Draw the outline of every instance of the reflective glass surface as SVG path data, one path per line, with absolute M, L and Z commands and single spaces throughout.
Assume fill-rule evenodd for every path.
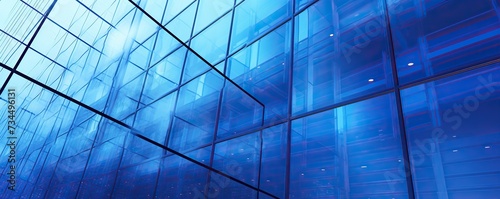
M 265 199 L 269 198 L 424 199 L 498 198 L 500 191 L 500 121 L 500 0 L 356 0 L 69 0 L 0 0 L 0 130 L 0 198 L 184 198 L 203 199 L 220 198 Z

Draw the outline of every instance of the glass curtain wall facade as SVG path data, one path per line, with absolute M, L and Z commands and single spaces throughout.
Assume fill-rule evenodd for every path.
M 351 0 L 3 0 L 0 4 L 0 115 L 1 119 L 0 198 L 359 198 L 435 198 L 439 199 L 498 198 L 500 194 L 500 30 L 500 0 Z

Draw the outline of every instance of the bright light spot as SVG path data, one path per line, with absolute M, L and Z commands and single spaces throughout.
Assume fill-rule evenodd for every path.
M 304 176 L 304 173 L 301 173 L 302 176 Z
M 109 32 L 105 42 L 104 50 L 104 54 L 108 56 L 109 58 L 113 59 L 117 58 L 124 53 L 124 49 L 127 42 L 130 42 L 127 40 L 131 40 L 131 38 L 128 38 L 127 35 L 130 29 L 134 29 L 135 27 L 126 26 L 124 22 L 123 25 L 119 25 L 116 29 L 111 29 Z
M 370 79 L 367 81 L 372 82 L 374 81 L 374 79 Z
M 483 147 L 486 149 L 490 149 L 492 147 L 488 146 Z
M 454 135 L 451 137 L 455 138 L 458 136 Z
M 408 63 L 408 66 L 413 66 L 414 64 L 415 63 L 412 62 Z
M 459 151 L 457 150 L 453 150 L 454 153 Z
M 324 172 L 326 170 L 323 168 L 320 170 Z
M 334 35 L 335 34 L 330 34 L 330 37 L 333 37 Z
M 360 167 L 363 169 L 367 168 L 367 166 L 364 166 L 364 165 Z

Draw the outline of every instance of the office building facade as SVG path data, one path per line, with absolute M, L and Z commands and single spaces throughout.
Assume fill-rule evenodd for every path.
M 1 181 L 0 198 L 347 198 L 351 199 L 372 198 L 497 198 L 500 194 L 500 19 L 500 0 L 490 0 L 208 0 L 2 0 L 0 4 L 0 117 L 2 152 L 0 159 Z

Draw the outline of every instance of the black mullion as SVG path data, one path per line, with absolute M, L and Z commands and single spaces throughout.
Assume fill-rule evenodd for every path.
M 0 93 L 3 93 L 8 83 L 12 77 L 13 75 L 13 71 L 16 71 L 22 60 L 26 54 L 30 47 L 34 41 L 36 37 L 48 16 L 52 10 L 57 0 L 54 0 L 53 2 L 43 17 L 39 25 L 34 33 L 32 37 L 26 46 L 17 62 L 14 67 L 13 67 L 11 72 L 0 89 Z
M 408 147 L 408 140 L 406 135 L 406 131 L 401 96 L 400 90 L 398 73 L 396 63 L 396 58 L 393 39 L 388 6 L 386 1 L 381 2 L 383 3 L 385 15 L 385 20 L 387 25 L 386 30 L 390 48 L 390 53 L 392 72 L 393 79 L 394 85 L 394 92 L 395 96 L 398 119 L 399 125 L 398 123 L 401 139 L 402 153 L 404 161 L 403 162 L 405 169 L 405 175 L 407 187 L 408 195 L 410 199 L 414 199 L 415 197 L 413 179 L 411 169 L 411 160 Z

